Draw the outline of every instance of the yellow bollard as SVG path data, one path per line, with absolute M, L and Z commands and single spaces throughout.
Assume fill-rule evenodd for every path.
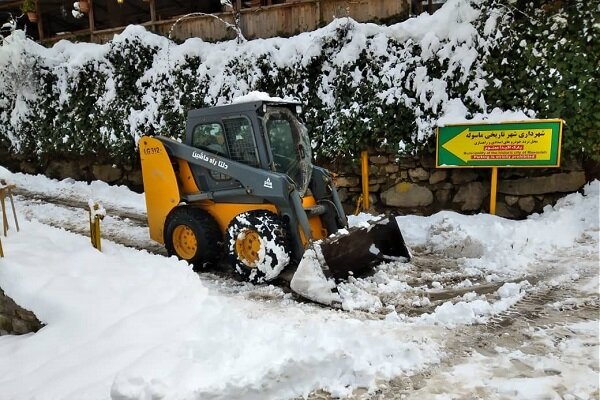
M 362 206 L 364 211 L 368 211 L 370 206 L 369 201 L 369 168 L 368 161 L 369 163 L 368 155 L 368 151 L 361 151 L 361 166 L 362 188 Z
M 106 213 L 104 209 L 101 205 L 90 200 L 88 204 L 89 206 L 89 214 L 90 234 L 91 242 L 94 248 L 101 251 L 101 240 L 100 221 L 105 217 Z
M 492 170 L 491 181 L 490 203 L 490 214 L 495 216 L 496 212 L 496 206 L 497 188 L 498 172 L 498 168 L 493 166 Z
M 14 204 L 14 200 L 12 194 L 12 190 L 16 185 L 7 183 L 4 179 L 0 179 L 0 205 L 2 216 L 3 233 L 6 237 L 9 228 L 6 207 L 6 197 L 10 200 L 14 219 L 17 232 L 19 231 L 19 227 Z M 4 257 L 1 239 L 0 242 L 0 257 Z
M 370 208 L 369 199 L 369 180 L 368 151 L 364 150 L 366 151 L 361 151 L 360 157 L 361 165 L 361 185 L 362 191 L 358 198 L 355 210 L 354 215 L 358 215 L 362 211 L 366 211 Z

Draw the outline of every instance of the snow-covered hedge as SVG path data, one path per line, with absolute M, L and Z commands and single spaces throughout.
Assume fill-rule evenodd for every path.
M 488 85 L 485 92 L 486 100 L 490 106 L 506 109 L 533 109 L 539 118 L 564 118 L 567 123 L 564 134 L 563 152 L 570 155 L 582 155 L 600 161 L 600 55 L 600 2 L 585 0 L 512 0 L 506 7 L 505 23 L 501 25 L 501 38 L 491 53 L 486 66 Z M 496 0 L 499 5 L 506 0 Z
M 437 122 L 499 114 L 487 104 L 499 105 L 502 110 L 524 110 L 532 117 L 538 111 L 553 117 L 562 117 L 561 109 L 543 108 L 544 102 L 508 100 L 504 94 L 530 87 L 528 75 L 516 83 L 519 71 L 512 68 L 503 72 L 498 57 L 505 57 L 515 45 L 511 24 L 520 19 L 515 7 L 488 0 L 450 0 L 432 16 L 426 14 L 389 27 L 357 23 L 349 19 L 337 20 L 325 28 L 287 39 L 275 38 L 238 44 L 234 41 L 216 44 L 190 39 L 180 45 L 133 25 L 106 45 L 60 42 L 48 50 L 25 38 L 24 32 L 14 32 L 0 46 L 0 138 L 7 138 L 16 151 L 43 161 L 50 157 L 96 156 L 112 162 L 135 162 L 135 143 L 142 134 L 182 135 L 187 109 L 226 103 L 255 89 L 275 96 L 297 98 L 304 103 L 304 117 L 312 133 L 317 154 L 328 157 L 354 153 L 368 145 L 378 147 L 386 145 L 399 151 L 414 151 L 430 144 Z M 558 66 L 548 65 L 546 70 L 565 76 Z M 589 27 L 589 35 L 598 36 L 598 27 Z M 550 96 L 536 89 L 536 97 Z

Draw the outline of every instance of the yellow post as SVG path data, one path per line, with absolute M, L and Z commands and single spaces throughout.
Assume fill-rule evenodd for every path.
M 361 151 L 361 166 L 362 188 L 362 206 L 365 211 L 369 209 L 369 183 L 368 176 L 369 178 L 368 157 L 368 151 Z
M 104 214 L 100 212 L 96 212 L 101 208 L 98 204 L 90 202 L 89 216 L 90 230 L 90 237 L 93 247 L 101 251 L 101 239 L 100 222 L 103 218 Z
M 16 211 L 12 194 L 12 189 L 14 189 L 16 185 L 7 185 L 6 189 L 8 193 L 10 202 L 11 202 L 11 206 L 14 220 L 17 232 L 21 231 L 20 230 L 16 214 Z
M 495 215 L 496 213 L 496 202 L 497 186 L 498 168 L 496 167 L 492 167 L 491 183 L 490 204 L 490 214 Z
M 6 208 L 6 197 L 8 197 L 11 203 L 12 210 L 16 228 L 19 232 L 19 227 L 15 209 L 14 202 L 12 194 L 12 190 L 16 186 L 13 184 L 9 184 L 1 178 L 0 181 L 0 207 L 2 215 L 2 219 L 3 233 L 6 237 L 9 226 L 8 225 L 8 220 Z M 1 239 L 0 242 L 0 257 L 4 257 Z
M 4 236 L 7 236 L 8 226 L 8 220 L 6 211 L 5 196 L 5 189 L 3 188 L 1 189 L 0 190 L 0 206 L 2 210 L 2 218 L 3 232 Z

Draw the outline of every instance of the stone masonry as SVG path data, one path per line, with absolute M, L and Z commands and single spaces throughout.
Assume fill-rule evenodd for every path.
M 33 313 L 17 305 L 11 298 L 6 295 L 4 291 L 0 287 L 0 336 L 10 334 L 24 334 L 38 331 L 43 325 Z
M 491 168 L 458 168 L 436 169 L 433 155 L 400 158 L 396 155 L 374 152 L 369 159 L 369 186 L 372 211 L 378 212 L 392 210 L 402 214 L 428 215 L 441 210 L 453 210 L 463 213 L 489 212 Z M 496 214 L 507 218 L 523 218 L 534 212 L 541 212 L 546 205 L 553 204 L 567 193 L 578 191 L 591 177 L 587 177 L 582 165 L 577 162 L 567 162 L 560 168 L 499 168 Z M 337 173 L 336 182 L 343 203 L 347 212 L 353 212 L 361 190 L 360 167 L 357 160 L 354 165 L 344 167 L 334 166 L 329 168 Z
M 395 211 L 401 214 L 411 214 L 428 215 L 441 210 L 453 210 L 464 213 L 489 212 L 490 182 L 491 168 L 461 168 L 435 169 L 435 155 L 427 154 L 417 157 L 403 157 L 379 151 L 370 151 L 369 164 L 369 188 L 373 212 Z M 541 212 L 546 205 L 553 204 L 565 194 L 579 190 L 588 181 L 600 178 L 600 163 L 589 160 L 585 162 L 562 160 L 562 168 L 499 168 L 499 176 L 496 211 L 497 215 L 510 218 L 523 218 L 532 213 Z M 143 191 L 140 166 L 120 166 L 106 163 L 99 159 L 50 160 L 46 163 L 34 164 L 22 157 L 12 157 L 4 145 L 0 142 L 0 156 L 7 161 L 2 165 L 12 170 L 33 174 L 41 173 L 52 178 L 60 179 L 71 178 L 84 181 L 100 180 L 113 184 L 125 185 L 136 191 Z M 336 181 L 342 201 L 348 213 L 353 212 L 361 189 L 360 164 L 356 161 L 350 165 L 323 165 L 338 175 Z

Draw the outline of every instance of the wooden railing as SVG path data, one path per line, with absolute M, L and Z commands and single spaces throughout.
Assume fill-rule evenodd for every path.
M 241 13 L 241 29 L 244 36 L 248 39 L 282 36 L 287 37 L 303 32 L 313 30 L 330 22 L 335 18 L 348 16 L 360 22 L 394 20 L 402 20 L 407 18 L 410 12 L 410 0 L 288 0 L 287 3 L 255 8 L 243 9 Z M 219 41 L 235 38 L 235 34 L 216 18 L 209 16 L 191 16 L 180 21 L 173 29 L 172 36 L 177 39 L 182 40 L 192 37 L 198 37 L 206 41 Z M 59 37 L 45 39 L 44 42 L 52 42 L 64 38 L 70 39 L 78 37 L 88 36 L 90 41 L 98 43 L 104 43 L 112 39 L 115 34 L 123 31 L 124 27 L 102 30 L 87 30 Z M 147 29 L 166 36 L 179 18 L 174 18 L 169 20 L 155 21 L 149 21 L 143 24 Z M 225 21 L 233 24 L 233 12 L 223 12 L 215 15 Z

